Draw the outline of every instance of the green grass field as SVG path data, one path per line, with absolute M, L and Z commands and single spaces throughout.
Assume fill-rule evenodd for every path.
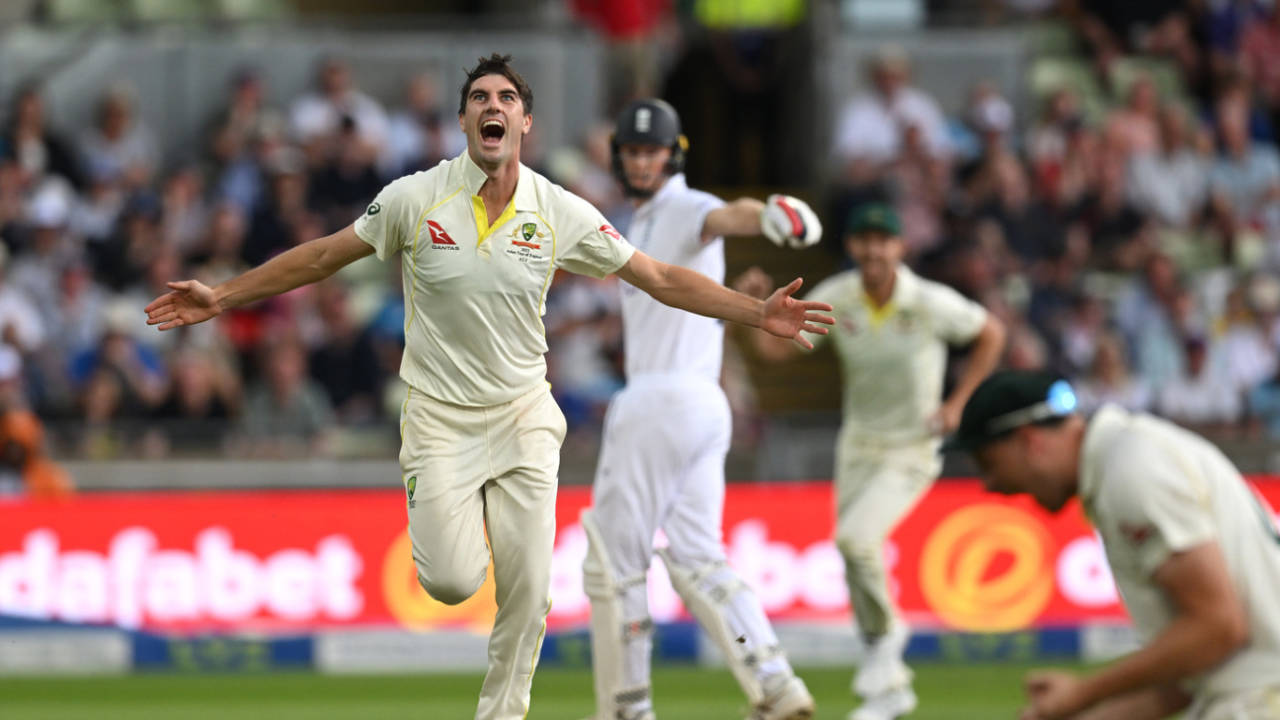
M 188 720 L 255 718 L 290 720 L 413 718 L 447 720 L 472 718 L 481 677 L 477 675 L 367 676 L 324 676 L 308 672 L 253 675 L 208 675 L 156 674 L 115 677 L 0 677 L 0 719 L 59 720 L 71 719 Z M 1020 679 L 1029 666 L 1013 664 L 928 664 L 915 666 L 921 706 L 911 720 L 989 720 L 1015 717 L 1020 702 Z M 656 706 L 660 720 L 739 720 L 746 715 L 746 705 L 728 671 L 667 666 L 654 671 Z M 546 669 L 536 675 L 529 720 L 580 720 L 593 709 L 590 674 L 585 671 Z M 849 671 L 829 669 L 801 669 L 802 674 L 819 703 L 818 719 L 842 720 L 854 703 L 848 692 Z

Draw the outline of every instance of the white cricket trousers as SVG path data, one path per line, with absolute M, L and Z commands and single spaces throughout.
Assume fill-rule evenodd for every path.
M 864 636 L 877 637 L 887 633 L 899 620 L 890 594 L 884 559 L 884 543 L 889 533 L 911 510 L 940 473 L 941 461 L 936 450 L 936 442 L 930 441 L 904 446 L 882 446 L 842 429 L 836 453 L 836 544 L 845 562 L 846 578 L 856 623 Z
M 519 720 L 527 714 L 532 680 L 550 606 L 550 572 L 555 530 L 555 506 L 560 448 L 566 432 L 565 419 L 544 383 L 510 402 L 480 409 L 443 403 L 411 389 L 401 414 L 402 446 L 399 459 L 406 488 L 414 489 L 408 501 L 408 525 L 419 582 L 431 597 L 447 604 L 458 604 L 475 593 L 483 583 L 492 552 L 497 612 L 488 647 L 489 663 L 475 716 L 476 720 Z
M 603 443 L 593 489 L 592 512 L 608 558 L 619 579 L 644 577 L 653 557 L 655 531 L 661 527 L 668 542 L 667 555 L 670 573 L 700 571 L 706 581 L 727 589 L 744 588 L 723 600 L 725 606 L 712 610 L 733 624 L 744 652 L 775 650 L 778 641 L 757 599 L 728 565 L 721 535 L 725 492 L 724 464 L 731 438 L 731 413 L 726 397 L 717 382 L 694 375 L 643 375 L 629 379 L 626 387 L 614 396 L 605 419 Z M 629 688 L 648 688 L 650 675 L 650 644 L 646 641 L 641 647 L 623 654 L 622 685 Z M 620 599 L 626 621 L 648 621 L 647 589 L 642 582 L 626 586 Z M 758 671 L 790 669 L 782 658 Z M 610 698 L 597 697 L 598 706 L 606 706 Z

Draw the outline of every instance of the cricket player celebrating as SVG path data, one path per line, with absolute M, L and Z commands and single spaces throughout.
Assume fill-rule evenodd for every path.
M 1006 494 L 1028 493 L 1044 508 L 1055 512 L 1077 496 L 1102 539 L 1113 576 L 1145 647 L 1108 666 L 1085 676 L 1056 671 L 1031 672 L 1027 679 L 1028 704 L 1020 716 L 1024 720 L 1154 720 L 1185 711 L 1187 720 L 1280 720 L 1280 540 L 1271 513 L 1227 458 L 1207 440 L 1156 417 L 1105 405 L 1087 420 L 1074 412 L 1077 399 L 1067 382 L 1045 373 L 1007 371 L 995 374 L 982 383 L 965 406 L 959 429 L 947 447 L 973 452 L 989 490 Z
M 505 56 L 493 54 L 468 73 L 460 92 L 459 121 L 468 149 L 457 158 L 389 183 L 355 223 L 333 234 L 292 248 L 258 267 L 211 289 L 194 280 L 169 283 L 172 290 L 147 306 L 148 322 L 164 330 L 204 321 L 228 309 L 320 280 L 351 262 L 375 252 L 381 260 L 402 253 L 406 310 L 406 346 L 400 372 L 409 389 L 402 407 L 400 461 L 407 498 L 409 531 L 419 583 L 433 597 L 450 605 L 464 601 L 482 585 L 492 555 L 498 611 L 489 644 L 489 668 L 480 693 L 476 719 L 516 720 L 525 716 L 548 609 L 558 463 L 566 426 L 545 379 L 545 340 L 541 318 L 547 289 L 555 268 L 602 277 L 612 272 L 663 302 L 690 311 L 757 326 L 807 345 L 800 330 L 822 333 L 829 305 L 792 299 L 799 279 L 764 302 L 732 291 L 703 275 L 654 260 L 633 248 L 588 204 L 519 163 L 521 144 L 532 125 L 533 93 Z
M 728 565 L 720 534 L 725 490 L 724 463 L 731 437 L 730 407 L 719 384 L 724 332 L 718 321 L 677 311 L 630 287 L 623 287 L 622 306 L 627 385 L 613 399 L 605 419 L 603 443 L 593 490 L 593 506 L 581 515 L 590 544 L 584 564 L 585 588 L 591 602 L 591 631 L 598 720 L 653 720 L 650 686 L 651 622 L 648 610 L 646 576 L 653 555 L 655 530 L 662 528 L 670 546 L 658 551 L 685 606 L 718 645 L 753 708 L 752 719 L 799 720 L 812 717 L 814 702 L 802 681 L 795 677 L 755 594 Z M 819 241 L 822 227 L 808 206 L 794 198 L 775 194 L 765 203 L 745 197 L 728 204 L 707 193 L 689 188 L 681 171 L 687 146 L 676 111 L 664 100 L 633 100 L 619 115 L 612 141 L 614 171 L 637 209 L 628 234 L 638 248 L 659 261 L 690 268 L 722 282 L 725 270 L 723 236 L 766 236 L 780 245 L 803 248 Z
M 886 205 L 872 204 L 855 208 L 846 231 L 846 249 L 858 269 L 834 275 L 816 286 L 808 298 L 833 304 L 839 321 L 830 334 L 841 365 L 844 386 L 843 419 L 836 450 L 836 544 L 845 562 L 850 599 L 865 646 L 852 689 L 865 700 L 850 716 L 850 720 L 889 720 L 913 711 L 918 702 L 911 686 L 912 675 L 901 658 L 910 634 L 890 598 L 883 556 L 884 541 L 892 529 L 910 510 L 942 470 L 938 449 L 942 435 L 954 429 L 968 395 L 999 361 L 1005 335 L 1002 323 L 946 285 L 922 279 L 901 264 L 904 249 L 896 214 Z M 966 367 L 947 398 L 941 399 L 948 344 L 973 345 Z M 754 333 L 755 351 L 766 360 L 781 361 L 793 356 L 792 349 Z M 772 287 L 767 275 L 754 268 L 737 281 L 737 287 L 762 298 Z

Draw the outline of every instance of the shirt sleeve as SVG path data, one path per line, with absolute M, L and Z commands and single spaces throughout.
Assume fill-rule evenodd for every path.
M 562 190 L 561 209 L 558 218 L 560 236 L 556 238 L 555 265 L 567 271 L 597 278 L 602 278 L 617 271 L 629 261 L 636 250 L 604 217 L 600 212 L 586 201 Z
M 1207 490 L 1201 479 L 1188 473 L 1188 468 L 1167 448 L 1153 446 L 1151 442 L 1127 434 L 1113 440 L 1114 448 L 1108 455 L 1101 490 L 1096 505 L 1100 528 L 1106 542 L 1125 544 L 1125 554 L 1135 558 L 1137 567 L 1144 577 L 1151 577 L 1170 556 L 1214 540 L 1217 535 Z
M 411 176 L 406 176 L 393 181 L 384 187 L 365 211 L 354 223 L 354 230 L 359 238 L 373 247 L 378 258 L 383 261 L 403 248 L 413 230 L 412 208 L 406 188 Z
M 703 230 L 709 213 L 726 205 L 726 203 L 718 197 L 709 193 L 698 191 L 694 191 L 687 194 L 678 210 L 681 217 L 687 218 L 692 229 L 692 250 L 696 252 L 703 247 Z
M 973 341 L 981 330 L 987 319 L 987 311 L 981 305 L 966 298 L 952 288 L 939 284 L 925 285 L 925 290 L 928 294 L 926 305 L 929 311 L 935 331 L 940 338 L 951 344 L 966 344 Z

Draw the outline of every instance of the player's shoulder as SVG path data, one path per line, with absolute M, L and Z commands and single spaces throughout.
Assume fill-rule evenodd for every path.
M 1146 413 L 1128 411 L 1115 405 L 1104 405 L 1090 418 L 1085 437 L 1083 450 L 1087 464 L 1093 465 L 1106 488 L 1109 480 L 1120 482 L 1112 489 L 1124 489 L 1136 474 L 1149 478 L 1166 474 L 1157 471 L 1171 464 L 1177 465 L 1181 457 L 1196 444 L 1186 432 L 1169 422 Z
M 588 201 L 530 168 L 525 167 L 522 177 L 528 179 L 531 185 L 539 213 L 544 215 L 548 221 L 557 224 L 577 222 L 593 223 L 602 216 L 601 212 Z
M 434 167 L 404 175 L 389 182 L 385 187 L 383 192 L 390 198 L 406 201 L 426 202 L 449 186 L 450 160 L 443 160 Z
M 838 272 L 823 279 L 813 286 L 812 290 L 808 294 L 808 298 L 820 297 L 825 301 L 830 302 L 841 299 L 852 300 L 860 297 L 861 281 L 860 273 L 855 269 L 851 269 Z
M 697 188 L 691 187 L 683 173 L 677 173 L 668 179 L 662 190 L 662 194 L 673 199 L 680 205 L 701 205 L 713 203 L 718 204 L 723 204 L 723 200 L 712 193 Z

